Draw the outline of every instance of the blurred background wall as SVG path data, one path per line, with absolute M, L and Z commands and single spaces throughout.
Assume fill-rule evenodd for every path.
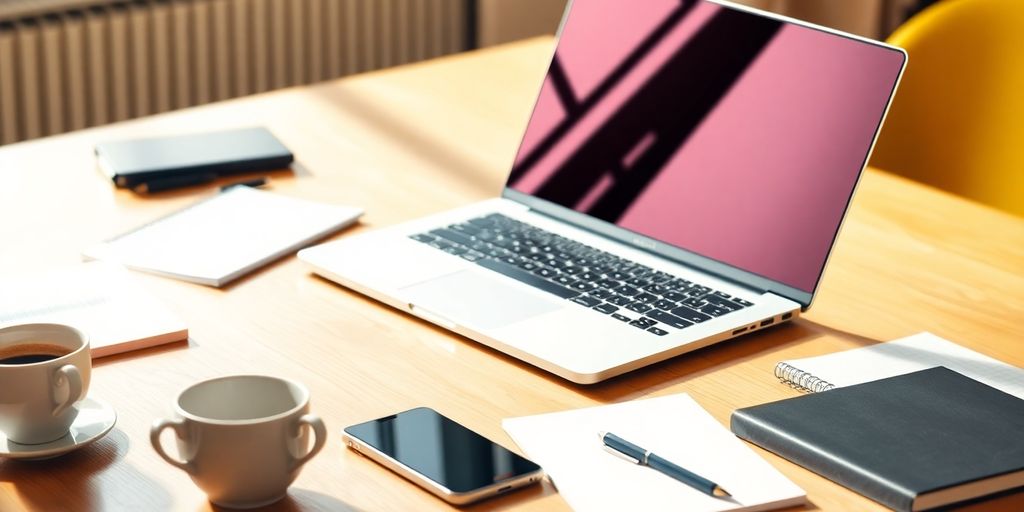
M 0 145 L 293 85 L 305 84 L 554 32 L 565 6 L 563 0 L 0 0 Z M 741 0 L 747 4 L 882 40 L 919 0 Z

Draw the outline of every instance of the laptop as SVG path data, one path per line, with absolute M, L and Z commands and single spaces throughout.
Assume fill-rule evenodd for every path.
M 589 0 L 570 3 L 562 20 L 557 46 L 501 197 L 306 249 L 298 255 L 316 274 L 574 382 L 588 385 L 673 357 L 792 320 L 811 305 L 844 216 L 905 65 L 906 52 L 892 46 L 727 3 L 695 0 Z

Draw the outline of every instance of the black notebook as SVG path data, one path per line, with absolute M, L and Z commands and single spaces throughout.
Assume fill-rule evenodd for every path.
M 917 372 L 737 410 L 731 416 L 731 429 L 736 435 L 898 511 L 925 510 L 1024 486 L 1024 401 L 941 366 Z
M 187 177 L 195 178 L 199 183 L 205 178 L 209 181 L 218 176 L 234 173 L 275 170 L 286 168 L 294 159 L 292 154 L 267 128 L 254 127 L 240 129 L 175 136 L 137 139 L 101 143 L 95 147 L 99 168 L 119 187 L 133 188 L 145 184 L 154 184 L 161 180 L 180 180 Z

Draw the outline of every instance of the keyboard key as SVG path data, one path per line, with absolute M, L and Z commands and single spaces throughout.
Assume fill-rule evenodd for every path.
M 583 281 L 578 281 L 570 286 L 570 287 L 576 290 L 582 291 L 586 292 L 598 288 L 595 284 Z
M 731 300 L 727 299 L 715 294 L 710 294 L 703 297 L 703 300 L 707 301 L 708 303 L 720 308 L 728 309 L 730 311 L 735 311 L 743 308 L 743 306 Z
M 712 304 L 708 304 L 700 309 L 700 311 L 709 315 L 716 317 L 721 316 L 728 313 L 732 311 L 732 310 L 726 308 L 718 307 Z
M 627 285 L 623 285 L 613 290 L 618 294 L 626 296 L 633 296 L 639 293 L 637 289 Z
M 446 228 L 441 228 L 430 231 L 430 234 L 450 241 L 463 246 L 469 247 L 473 244 L 474 240 L 470 237 L 462 233 Z
M 698 297 L 692 297 L 682 301 L 682 305 L 684 305 L 696 309 L 702 307 L 707 304 L 707 302 Z
M 613 319 L 614 318 L 623 322 L 630 322 L 633 320 L 632 319 L 624 315 L 618 313 L 614 313 L 611 315 Z
M 651 319 L 645 318 L 641 318 L 631 321 L 630 324 L 631 325 L 645 330 L 655 325 L 657 323 Z
M 675 302 L 679 302 L 684 300 L 688 298 L 687 296 L 681 293 L 675 292 L 670 292 L 665 294 L 664 293 L 664 298 L 671 301 Z
M 647 313 L 647 316 L 653 319 L 675 328 L 680 329 L 693 325 L 693 323 L 677 316 L 666 312 L 655 309 Z
M 471 237 L 475 235 L 481 231 L 480 228 L 469 223 L 462 223 L 458 224 L 454 224 L 448 227 L 453 231 L 457 231 Z
M 742 299 L 736 298 L 732 299 L 737 303 L 744 307 L 749 307 L 754 305 L 753 303 Z
M 476 261 L 477 264 L 500 273 L 506 276 L 547 292 L 554 294 L 562 298 L 569 298 L 579 296 L 579 292 L 565 287 L 542 278 L 509 264 L 487 258 L 483 258 Z
M 664 283 L 671 280 L 674 277 L 665 272 L 660 271 L 656 271 L 653 275 L 648 278 L 653 283 L 657 284 Z
M 569 286 L 577 282 L 577 280 L 567 275 L 561 274 L 563 275 L 558 275 L 555 279 L 555 281 L 564 285 Z
M 642 302 L 646 304 L 650 304 L 658 300 L 658 296 L 647 293 L 642 293 L 635 296 L 634 299 L 637 301 Z
M 714 291 L 710 294 L 712 295 L 726 299 L 732 298 L 731 297 L 731 295 L 725 293 L 720 291 Z
M 659 336 L 664 336 L 668 334 L 668 332 L 664 330 L 660 329 L 656 327 L 648 327 L 647 331 L 655 334 Z
M 698 323 L 711 319 L 713 317 L 685 306 L 680 306 L 670 311 L 672 314 L 691 322 Z
M 620 306 L 626 306 L 633 302 L 632 299 L 624 296 L 616 295 L 606 300 L 613 304 Z
M 604 299 L 614 296 L 614 293 L 608 290 L 599 288 L 589 291 L 589 295 L 599 298 Z
M 674 279 L 664 284 L 669 288 L 674 289 L 685 289 L 689 287 L 692 283 L 688 280 L 682 279 Z
M 555 270 L 548 267 L 538 267 L 538 269 L 533 272 L 540 276 L 548 278 L 555 277 L 559 272 Z
M 428 234 L 422 233 L 416 234 L 411 236 L 410 238 L 423 243 L 428 243 L 433 241 L 434 237 Z
M 579 295 L 570 299 L 573 302 L 583 305 L 587 307 L 592 307 L 601 304 L 602 300 L 592 297 L 583 295 Z
M 671 290 L 662 285 L 656 284 L 651 284 L 644 288 L 646 292 L 657 295 L 663 295 Z
M 598 311 L 606 314 L 610 314 L 618 311 L 618 307 L 608 303 L 603 303 L 592 308 Z
M 646 280 L 638 278 L 634 278 L 626 280 L 626 284 L 640 288 L 648 286 L 650 282 Z
M 665 311 L 669 311 L 677 306 L 677 303 L 664 299 L 660 299 L 653 304 L 654 307 Z
M 652 307 L 648 305 L 639 302 L 635 302 L 626 306 L 628 310 L 634 311 L 640 313 L 644 313 L 652 309 Z

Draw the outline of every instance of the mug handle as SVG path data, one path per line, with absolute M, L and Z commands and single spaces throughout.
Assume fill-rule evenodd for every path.
M 66 400 L 56 406 L 52 412 L 53 417 L 59 416 L 75 403 L 82 399 L 84 391 L 82 378 L 78 368 L 68 363 L 57 370 L 55 382 L 58 387 L 63 382 L 67 382 L 68 390 L 68 396 Z
M 327 434 L 326 428 L 322 420 L 316 414 L 305 414 L 297 420 L 297 429 L 296 436 L 300 433 L 304 424 L 312 429 L 315 437 L 313 446 L 308 453 L 301 457 L 293 459 L 292 466 L 293 471 L 306 463 L 312 458 L 324 447 Z
M 194 465 L 189 461 L 179 461 L 169 456 L 165 451 L 161 443 L 160 438 L 161 432 L 167 428 L 173 428 L 176 434 L 179 438 L 183 438 L 182 431 L 185 425 L 182 420 L 163 419 L 154 421 L 150 430 L 150 440 L 153 447 L 157 454 L 167 462 L 191 475 L 194 473 Z

